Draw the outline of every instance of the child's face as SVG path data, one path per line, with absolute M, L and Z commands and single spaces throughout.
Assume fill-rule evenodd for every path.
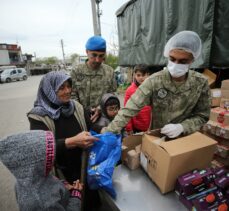
M 142 84 L 144 81 L 149 75 L 148 73 L 144 74 L 139 71 L 136 71 L 135 76 L 134 76 L 136 81 L 140 84 Z
M 109 105 L 111 106 L 107 106 L 106 109 L 106 110 L 108 117 L 113 118 L 116 116 L 120 108 L 118 105 Z

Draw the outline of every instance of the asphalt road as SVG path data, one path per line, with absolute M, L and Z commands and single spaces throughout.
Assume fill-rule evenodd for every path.
M 33 76 L 29 77 L 27 81 L 21 81 L 8 83 L 4 84 L 0 84 L 0 136 L 1 138 L 8 135 L 24 131 L 29 130 L 29 124 L 27 119 L 26 114 L 32 107 L 35 99 L 39 83 L 42 76 Z M 8 171 L 4 165 L 0 161 L 0 211 L 18 211 L 18 209 L 15 197 L 14 188 L 15 179 L 13 175 Z

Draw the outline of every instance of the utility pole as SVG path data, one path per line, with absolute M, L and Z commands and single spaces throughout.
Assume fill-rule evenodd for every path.
M 101 0 L 91 0 L 92 10 L 93 26 L 94 31 L 94 35 L 98 35 L 101 36 L 101 31 L 100 16 L 102 15 L 102 11 L 100 9 L 99 4 L 103 1 Z
M 61 39 L 61 45 L 62 49 L 63 59 L 64 69 L 66 66 L 65 59 L 64 46 L 63 48 L 64 43 L 63 45 L 63 39 Z

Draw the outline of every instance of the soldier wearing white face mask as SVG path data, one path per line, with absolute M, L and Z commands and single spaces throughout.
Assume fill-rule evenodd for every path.
M 144 82 L 132 96 L 127 103 L 125 108 L 121 109 L 112 122 L 108 126 L 102 130 L 103 132 L 108 131 L 119 133 L 122 128 L 126 125 L 130 118 L 136 115 L 140 111 L 143 106 L 150 105 L 153 107 L 153 111 L 151 125 L 151 129 L 156 129 L 161 128 L 161 133 L 171 138 L 174 138 L 182 134 L 186 135 L 194 132 L 200 128 L 208 120 L 210 112 L 210 92 L 207 79 L 201 74 L 189 69 L 192 62 L 200 56 L 202 47 L 201 41 L 199 37 L 195 32 L 189 31 L 182 31 L 173 36 L 167 43 L 164 49 L 164 56 L 168 58 L 168 66 L 161 71 L 152 75 L 147 79 Z

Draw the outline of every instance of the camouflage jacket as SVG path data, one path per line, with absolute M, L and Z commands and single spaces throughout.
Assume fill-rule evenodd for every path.
M 184 128 L 184 134 L 189 134 L 199 129 L 209 118 L 211 101 L 210 92 L 207 79 L 200 73 L 190 70 L 186 81 L 178 86 L 172 81 L 168 71 L 165 69 L 152 75 L 147 79 L 144 82 L 131 97 L 127 103 L 125 108 L 121 109 L 113 121 L 102 132 L 109 131 L 117 133 L 126 125 L 130 118 L 136 115 L 144 105 L 152 105 L 152 112 L 151 129 L 161 128 L 165 125 L 171 123 L 181 123 Z
M 96 70 L 90 69 L 86 63 L 82 64 L 80 64 L 74 67 L 72 71 L 71 72 L 73 91 L 72 92 L 72 98 L 73 98 L 79 101 L 85 108 L 96 107 L 99 105 L 101 98 L 103 94 L 108 93 L 115 92 L 117 88 L 114 72 L 114 70 L 109 66 L 105 64 L 101 64 L 100 68 Z

